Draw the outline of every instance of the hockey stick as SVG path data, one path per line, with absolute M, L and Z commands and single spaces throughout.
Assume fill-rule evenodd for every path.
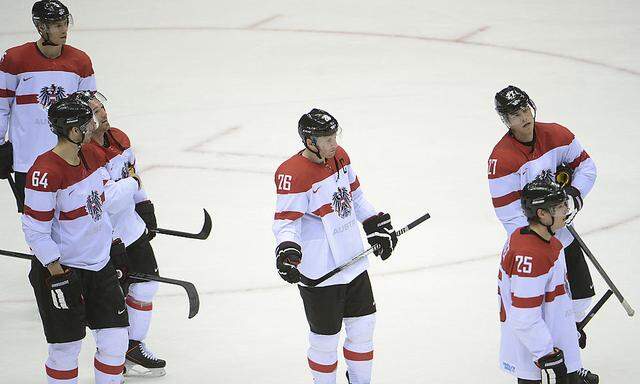
M 211 231 L 212 227 L 212 221 L 210 215 L 204 208 L 204 223 L 202 228 L 199 233 L 192 233 L 173 230 L 160 228 L 152 229 L 150 231 L 161 234 L 174 236 L 187 238 L 198 239 L 202 240 L 207 239 Z
M 300 274 L 300 280 L 305 286 L 314 287 L 325 281 L 345 269 L 354 264 L 379 248 L 381 246 L 377 245 L 373 246 L 363 251 L 355 256 L 347 262 L 324 275 L 316 279 L 312 279 Z M 400 236 L 406 232 L 430 218 L 430 214 L 426 213 L 406 226 L 395 232 L 396 236 Z
M 577 328 L 579 331 L 584 329 L 586 326 L 595 315 L 611 296 L 613 293 L 613 291 L 609 289 L 600 299 L 589 312 L 586 316 L 582 321 L 578 323 Z
M 155 281 L 174 285 L 178 285 L 185 289 L 189 300 L 189 314 L 188 318 L 192 318 L 199 312 L 199 296 L 196 288 L 193 283 L 186 281 L 179 280 L 135 272 L 129 274 L 128 277 L 134 280 L 147 281 Z M 3 255 L 18 258 L 29 260 L 33 260 L 34 256 L 33 255 L 17 252 L 4 250 L 0 250 L 0 255 Z
M 611 280 L 603 268 L 578 234 L 574 228 L 572 224 L 568 224 L 566 227 L 573 236 L 578 242 L 580 246 L 587 255 L 590 260 L 594 266 L 598 271 L 605 281 L 611 290 L 616 296 L 622 305 L 629 316 L 633 316 L 635 312 L 634 310 L 624 298 L 620 292 Z
M 18 204 L 22 207 L 24 206 L 24 202 L 23 202 L 21 197 L 19 196 L 15 182 L 11 174 L 9 174 L 7 178 L 13 194 Z

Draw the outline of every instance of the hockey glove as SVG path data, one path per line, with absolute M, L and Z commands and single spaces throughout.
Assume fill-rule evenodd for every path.
M 300 280 L 300 274 L 297 268 L 301 261 L 302 256 L 301 247 L 296 243 L 289 241 L 283 241 L 276 249 L 276 266 L 279 274 L 282 279 L 290 283 L 298 283 Z
M 13 159 L 13 150 L 11 142 L 6 141 L 4 144 L 0 145 L 0 179 L 7 179 L 12 171 Z
M 573 220 L 577 214 L 583 207 L 583 202 L 580 191 L 576 188 L 570 185 L 564 188 L 569 198 L 567 204 L 569 209 L 566 220 L 566 224 L 570 224 Z
M 586 346 L 587 338 L 586 334 L 583 329 L 579 329 L 578 327 L 578 344 L 581 349 L 585 349 Z M 578 323 L 576 323 L 576 326 L 578 326 Z
M 147 227 L 148 231 L 148 241 L 154 238 L 156 234 L 153 230 L 157 229 L 157 222 L 154 210 L 154 206 L 152 202 L 148 200 L 146 200 L 136 204 L 135 209 L 136 213 L 140 216 L 145 223 Z
M 369 218 L 363 222 L 363 227 L 368 241 L 371 246 L 379 245 L 374 251 L 375 255 L 381 257 L 383 261 L 390 257 L 397 243 L 397 236 L 393 228 L 389 214 L 381 212 L 377 215 Z
M 555 376 L 555 383 L 560 384 L 568 384 L 567 379 L 567 368 L 565 363 L 563 351 L 558 348 L 554 347 L 553 352 L 550 353 L 540 358 L 535 364 L 546 374 L 548 382 L 551 383 L 551 378 Z M 550 376 L 552 372 L 554 376 Z
M 110 257 L 113 264 L 116 270 L 117 276 L 119 281 L 121 285 L 124 285 L 128 276 L 129 270 L 126 255 L 126 248 L 124 244 L 120 239 L 117 239 L 112 242 L 110 250 Z
M 555 181 L 563 188 L 571 185 L 572 177 L 574 171 L 571 167 L 566 164 L 562 163 L 561 165 L 556 168 Z
M 52 304 L 56 309 L 63 310 L 76 309 L 80 304 L 82 300 L 82 293 L 81 284 L 76 274 L 71 269 L 67 269 L 64 273 L 51 276 L 46 279 L 46 285 L 51 289 Z

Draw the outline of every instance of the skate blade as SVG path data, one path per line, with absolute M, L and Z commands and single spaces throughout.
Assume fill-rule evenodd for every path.
M 131 362 L 127 360 L 125 363 L 125 371 L 123 375 L 125 377 L 132 377 L 149 378 L 160 377 L 166 375 L 166 372 L 164 368 L 146 368 L 139 365 Z

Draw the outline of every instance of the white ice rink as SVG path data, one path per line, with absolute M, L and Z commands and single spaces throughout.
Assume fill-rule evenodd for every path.
M 181 289 L 163 285 L 154 303 L 154 317 L 148 343 L 167 363 L 167 377 L 153 380 L 131 379 L 127 383 L 311 383 L 306 361 L 307 325 L 297 289 L 284 283 L 275 272 L 272 226 L 275 198 L 273 172 L 281 162 L 301 148 L 296 128 L 298 116 L 316 106 L 330 111 L 343 126 L 342 145 L 348 150 L 369 200 L 379 209 L 391 212 L 397 229 L 427 211 L 433 218 L 402 238 L 393 257 L 384 262 L 372 258 L 371 274 L 378 312 L 375 340 L 374 383 L 515 383 L 498 369 L 499 322 L 496 290 L 498 255 L 506 235 L 493 213 L 486 177 L 488 155 L 505 130 L 493 109 L 493 94 L 510 83 L 524 88 L 538 105 L 538 121 L 561 122 L 576 134 L 598 166 L 598 179 L 575 225 L 630 303 L 640 310 L 640 236 L 640 154 L 640 2 L 629 0 L 448 1 L 440 0 L 309 1 L 305 0 L 246 1 L 68 0 L 75 22 L 68 42 L 91 55 L 100 91 L 107 95 L 111 124 L 129 132 L 142 167 L 142 180 L 154 202 L 160 227 L 191 231 L 200 228 L 203 206 L 213 214 L 213 236 L 206 242 L 159 236 L 153 242 L 162 275 L 193 281 L 201 294 L 200 314 L 188 321 L 186 297 Z M 0 256 L 0 383 L 43 383 L 46 344 L 27 274 L 28 262 Z M 586 367 L 600 374 L 602 384 L 640 383 L 640 324 L 612 297 L 588 326 L 589 345 L 582 355 Z M 0 0 L 0 50 L 37 39 L 30 17 L 31 0 Z M 0 249 L 27 251 L 8 184 L 0 181 Z M 88 335 L 81 354 L 80 382 L 93 382 L 93 339 Z M 599 296 L 606 286 L 592 267 Z M 345 361 L 339 359 L 339 383 L 344 383 Z

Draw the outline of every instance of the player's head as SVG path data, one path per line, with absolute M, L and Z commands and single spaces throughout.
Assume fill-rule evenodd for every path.
M 525 215 L 530 223 L 537 222 L 547 227 L 551 235 L 558 229 L 564 226 L 568 210 L 567 203 L 568 197 L 565 191 L 554 179 L 550 171 L 543 171 L 543 172 L 532 181 L 526 184 L 522 190 L 521 203 Z
M 103 94 L 97 91 L 91 91 L 85 90 L 83 91 L 78 91 L 70 95 L 87 104 L 91 107 L 97 127 L 94 133 L 96 135 L 101 135 L 111 128 L 108 120 L 108 116 L 104 105 L 107 99 Z
M 72 24 L 73 20 L 68 8 L 58 0 L 41 0 L 34 3 L 32 10 L 32 20 L 43 40 L 43 44 L 55 46 L 63 45 L 66 41 L 69 25 Z
M 336 119 L 330 114 L 323 110 L 315 108 L 301 116 L 298 123 L 298 132 L 306 148 L 321 159 L 333 158 L 337 149 L 337 143 L 336 139 L 340 128 Z
M 514 86 L 510 85 L 496 93 L 494 100 L 495 104 L 495 109 L 503 122 L 509 129 L 518 131 L 523 130 L 533 131 L 533 127 L 535 120 L 536 107 L 535 104 L 524 91 Z
M 89 104 L 78 98 L 71 95 L 53 103 L 48 110 L 48 119 L 52 132 L 58 136 L 60 140 L 67 140 L 79 146 L 89 141 L 92 133 L 96 126 L 92 110 Z

